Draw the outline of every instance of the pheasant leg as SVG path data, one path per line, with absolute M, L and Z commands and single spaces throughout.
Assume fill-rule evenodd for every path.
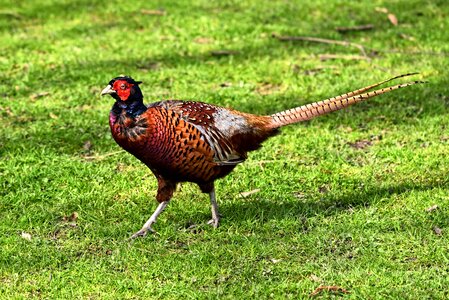
M 138 237 L 143 237 L 147 235 L 148 231 L 155 233 L 155 230 L 150 226 L 155 223 L 158 217 L 162 212 L 165 208 L 169 202 L 170 201 L 164 201 L 159 204 L 155 211 L 143 226 L 139 231 L 133 234 L 130 238 L 130 239 L 134 239 Z
M 218 209 L 218 205 L 216 201 L 215 191 L 213 188 L 212 191 L 209 193 L 211 206 L 212 216 L 212 218 L 209 222 L 208 220 L 208 224 L 212 225 L 215 228 L 217 228 L 219 224 L 220 218 L 219 212 Z

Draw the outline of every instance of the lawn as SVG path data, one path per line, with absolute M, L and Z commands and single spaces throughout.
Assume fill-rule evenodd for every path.
M 0 0 L 0 298 L 91 299 L 268 299 L 334 298 L 375 299 L 446 299 L 449 294 L 449 4 L 444 1 L 300 1 L 70 1 L 42 0 L 36 1 Z M 113 99 L 98 96 L 110 79 L 124 73 L 144 82 L 141 86 L 147 103 L 167 99 L 194 99 L 257 114 L 268 114 L 340 94 L 407 72 L 421 72 L 410 80 L 427 80 L 427 84 L 408 87 L 307 122 L 286 127 L 216 185 L 222 220 L 217 230 L 205 224 L 210 217 L 209 199 L 194 184 L 182 184 L 154 227 L 159 233 L 130 242 L 126 239 L 144 223 L 156 207 L 156 180 L 149 170 L 132 156 L 120 150 L 110 135 L 108 117 Z M 278 36 L 305 36 L 352 42 L 356 46 L 300 41 L 281 41 Z M 338 32 L 335 27 L 347 27 L 371 24 L 373 29 Z M 318 288 L 333 285 L 338 291 Z

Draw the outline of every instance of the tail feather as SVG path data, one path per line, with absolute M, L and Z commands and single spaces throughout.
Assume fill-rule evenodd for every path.
M 422 81 L 416 81 L 404 83 L 368 92 L 367 91 L 380 85 L 395 79 L 416 74 L 418 73 L 412 73 L 408 74 L 400 75 L 372 85 L 344 94 L 324 100 L 301 106 L 274 114 L 270 116 L 272 120 L 271 124 L 268 126 L 271 128 L 278 128 L 282 126 L 312 119 L 318 116 L 342 109 L 351 105 L 394 90 L 416 84 L 425 83 Z
M 396 79 L 410 76 L 420 74 L 416 72 L 412 73 L 409 73 L 396 76 L 368 86 L 351 92 L 330 98 L 327 100 L 334 100 L 343 99 L 361 94 L 376 87 Z

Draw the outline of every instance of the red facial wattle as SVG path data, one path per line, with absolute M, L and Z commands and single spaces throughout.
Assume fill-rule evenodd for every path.
M 129 83 L 125 80 L 116 80 L 114 83 L 112 88 L 116 91 L 117 95 L 119 96 L 122 101 L 126 101 L 130 95 L 131 91 L 131 89 L 134 85 L 134 84 Z

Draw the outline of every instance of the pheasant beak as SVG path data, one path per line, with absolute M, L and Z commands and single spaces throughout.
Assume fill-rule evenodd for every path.
M 103 96 L 109 94 L 113 94 L 117 92 L 111 87 L 113 86 L 109 85 L 103 89 L 100 94 L 100 96 Z

